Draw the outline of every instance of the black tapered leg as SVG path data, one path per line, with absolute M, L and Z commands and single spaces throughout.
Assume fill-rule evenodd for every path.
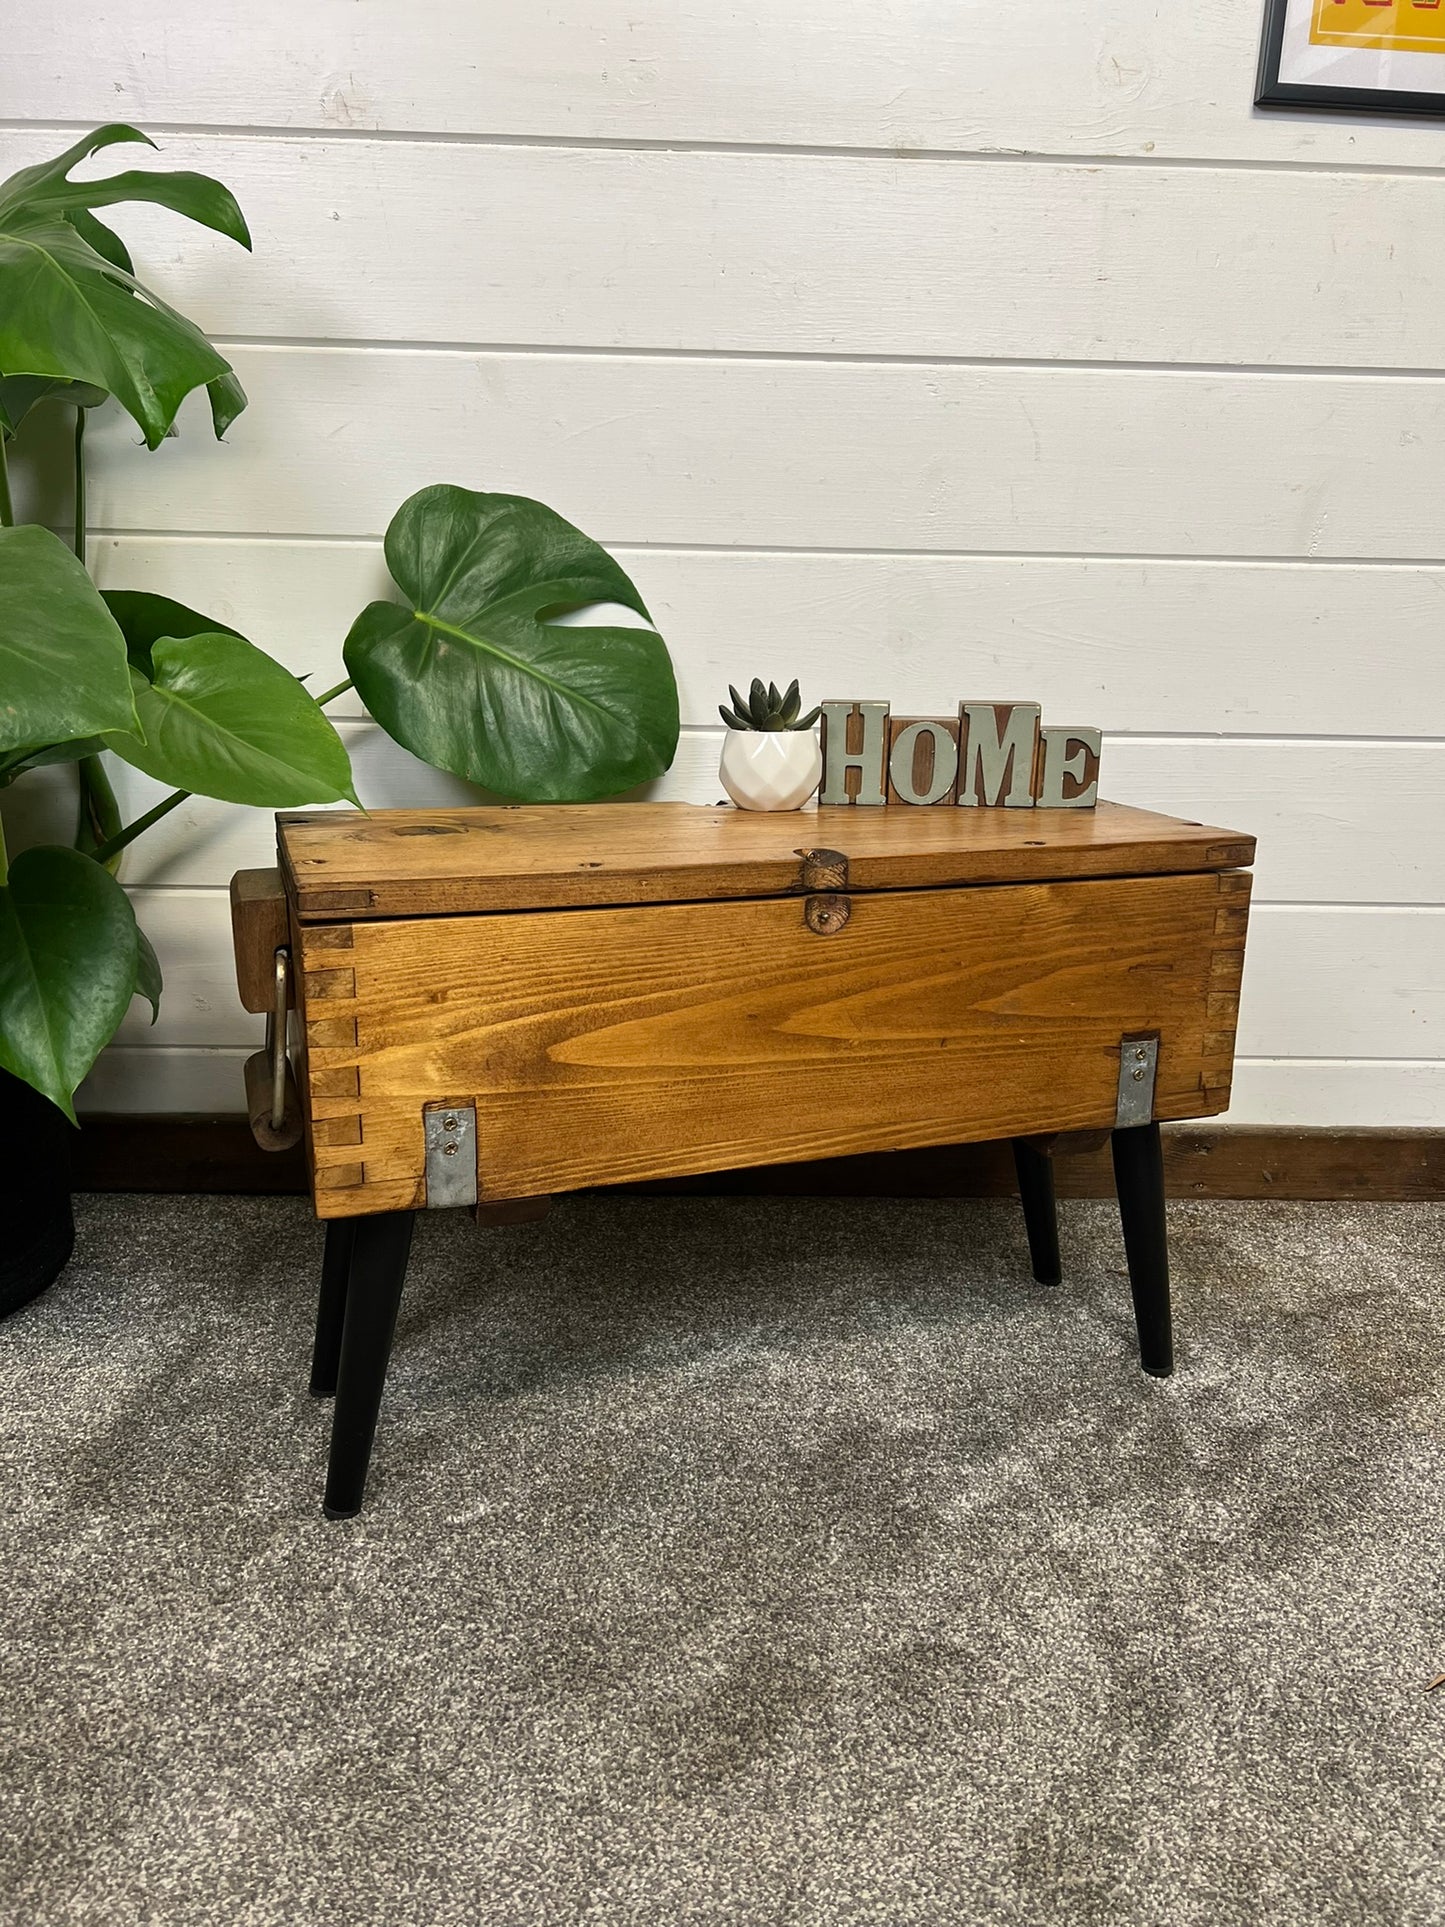
M 341 1341 L 337 1392 L 333 1416 L 324 1509 L 328 1518 L 349 1517 L 360 1511 L 413 1230 L 413 1212 L 403 1210 L 356 1219 Z
M 327 1223 L 309 1389 L 314 1397 L 332 1397 L 336 1390 L 345 1306 L 357 1219 L 340 1219 Z
M 1029 1138 L 1013 1138 L 1013 1151 L 1034 1279 L 1042 1285 L 1059 1285 L 1062 1275 L 1058 1234 L 1052 1156 Z
M 1173 1356 L 1165 1202 L 1161 1139 L 1157 1122 L 1112 1132 L 1113 1163 L 1143 1369 L 1152 1376 L 1169 1376 L 1173 1369 Z

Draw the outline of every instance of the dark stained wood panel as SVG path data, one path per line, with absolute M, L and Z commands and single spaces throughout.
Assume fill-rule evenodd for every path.
M 1169 1196 L 1204 1200 L 1445 1201 L 1445 1131 L 1418 1130 L 1231 1127 L 1166 1126 L 1162 1135 Z M 86 1117 L 73 1149 L 76 1188 L 85 1193 L 305 1195 L 308 1184 L 303 1151 L 269 1154 L 257 1146 L 244 1115 L 99 1115 Z M 1015 1180 L 1008 1143 L 990 1142 L 742 1169 L 617 1187 L 625 1194 L 975 1199 L 1014 1196 Z M 1058 1195 L 1067 1198 L 1111 1198 L 1114 1184 L 1107 1148 L 1085 1153 L 1062 1152 L 1056 1160 Z M 306 1247 L 320 1265 L 319 1232 Z

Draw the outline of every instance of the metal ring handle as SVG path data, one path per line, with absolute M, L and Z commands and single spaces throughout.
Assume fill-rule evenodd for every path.
M 278 1132 L 282 1129 L 285 1115 L 287 1057 L 287 1017 L 289 1002 L 289 949 L 283 946 L 275 950 L 273 1005 L 267 1017 L 266 1048 L 270 1060 L 271 1082 L 271 1129 Z

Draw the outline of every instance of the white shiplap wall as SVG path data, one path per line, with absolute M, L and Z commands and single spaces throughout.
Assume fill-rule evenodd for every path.
M 1104 723 L 1108 794 L 1259 832 L 1261 848 L 1233 1122 L 1445 1125 L 1445 574 L 1440 527 L 1445 490 L 1445 124 L 1252 112 L 1259 0 L 1089 0 L 1025 9 L 987 0 L 776 0 L 766 8 L 655 0 L 493 7 L 466 0 L 129 0 L 88 10 L 84 30 L 48 0 L 7 25 L 0 132 L 8 172 L 104 118 L 135 119 L 164 142 L 163 164 L 200 167 L 233 185 L 255 230 L 254 259 L 142 209 L 124 218 L 145 272 L 232 351 L 253 402 L 219 450 L 190 411 L 182 440 L 148 456 L 119 418 L 95 435 L 95 564 L 103 584 L 155 587 L 222 616 L 325 685 L 352 614 L 383 585 L 377 538 L 404 495 L 430 480 L 537 494 L 616 549 L 648 598 L 678 662 L 686 733 L 662 795 L 714 799 L 716 693 L 728 677 L 799 673 L 814 694 L 875 692 L 924 711 L 977 691 L 1039 696 L 1053 718 Z M 169 980 L 160 1028 L 130 1019 L 89 1086 L 92 1109 L 237 1109 L 240 1059 L 258 1041 L 232 990 L 224 885 L 234 866 L 270 860 L 267 818 L 195 802 L 138 846 L 127 874 Z M 340 704 L 366 800 L 405 803 L 459 794 Z M 43 789 L 6 811 L 36 831 L 55 799 Z M 122 769 L 123 801 L 143 809 L 156 788 Z

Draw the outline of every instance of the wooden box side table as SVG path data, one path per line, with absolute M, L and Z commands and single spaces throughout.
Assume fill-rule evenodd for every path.
M 882 1149 L 1013 1138 L 1036 1275 L 1058 1274 L 1049 1143 L 1061 1133 L 1111 1131 L 1145 1368 L 1167 1373 L 1171 1360 L 1158 1122 L 1215 1115 L 1228 1105 L 1254 843 L 1248 836 L 1108 804 L 1091 811 L 836 808 L 772 815 L 686 805 L 626 804 L 279 816 L 279 879 L 242 872 L 235 881 L 238 974 L 247 1008 L 268 1009 L 276 992 L 276 954 L 290 962 L 299 1091 L 316 1212 L 329 1226 L 312 1389 L 337 1393 L 326 1510 L 340 1516 L 359 1509 L 415 1210 L 450 1205 L 503 1206 L 590 1186 Z

